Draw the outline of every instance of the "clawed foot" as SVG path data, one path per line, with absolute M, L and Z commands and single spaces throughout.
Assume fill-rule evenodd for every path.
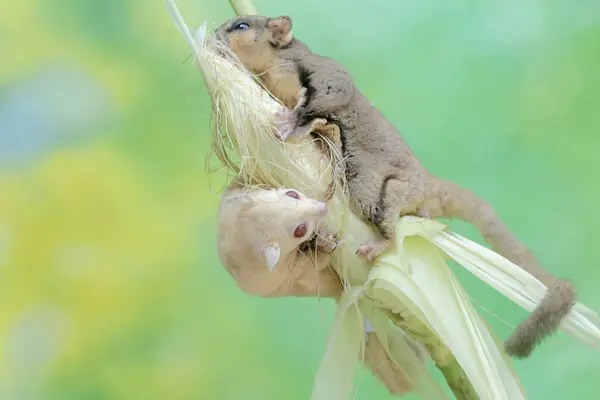
M 293 134 L 296 129 L 297 120 L 297 116 L 295 112 L 291 110 L 284 106 L 282 106 L 281 110 L 275 113 L 274 117 L 275 117 L 274 125 L 278 131 L 278 136 L 281 140 L 285 141 Z
M 274 125 L 277 129 L 279 138 L 284 141 L 288 139 L 292 136 L 295 136 L 306 133 L 310 133 L 310 129 L 308 132 L 300 132 L 297 125 L 298 123 L 298 110 L 305 105 L 307 99 L 306 94 L 306 88 L 302 87 L 296 95 L 297 101 L 293 110 L 291 110 L 285 106 L 281 107 L 280 111 L 276 112 L 274 116 L 275 118 Z
M 318 134 L 327 138 L 332 141 L 335 146 L 341 151 L 341 145 L 340 130 L 338 126 L 334 124 L 328 123 L 325 119 L 320 119 L 316 121 L 313 127 L 313 131 L 317 132 Z
M 377 257 L 386 251 L 391 247 L 392 241 L 388 240 L 382 240 L 374 242 L 364 244 L 360 246 L 356 254 L 360 257 L 366 260 L 368 263 L 372 263 Z
M 330 254 L 344 241 L 338 240 L 338 233 L 326 233 L 323 235 L 318 235 L 316 245 L 319 251 Z

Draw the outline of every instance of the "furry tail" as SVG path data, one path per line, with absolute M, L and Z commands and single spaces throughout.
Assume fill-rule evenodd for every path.
M 451 182 L 439 180 L 437 186 L 439 192 L 436 197 L 440 200 L 440 214 L 434 217 L 458 218 L 470 223 L 480 231 L 484 239 L 497 252 L 519 266 L 545 284 L 548 288 L 545 296 L 529 317 L 518 326 L 511 336 L 505 343 L 505 349 L 509 355 L 519 358 L 528 357 L 537 345 L 545 338 L 556 332 L 562 320 L 569 312 L 576 301 L 576 294 L 572 284 L 568 281 L 556 278 L 544 269 L 530 250 L 520 242 L 496 214 L 491 206 L 471 192 Z
M 415 382 L 411 382 L 410 371 L 403 371 L 390 357 L 382 344 L 376 334 L 373 332 L 367 334 L 367 338 L 365 352 L 365 365 L 368 366 L 374 376 L 383 383 L 391 394 L 397 396 L 402 396 L 415 390 Z M 388 344 L 390 347 L 390 351 L 394 352 L 395 348 L 399 346 L 397 342 L 405 339 L 392 335 L 388 335 Z M 415 344 L 413 349 L 415 352 L 415 360 L 425 363 L 425 351 Z M 412 347 L 412 339 L 409 339 L 408 344 Z M 403 346 L 398 348 L 403 350 Z
M 557 280 L 549 286 L 546 294 L 539 305 L 534 310 L 531 315 L 518 326 L 511 336 L 505 343 L 505 348 L 507 353 L 518 358 L 525 358 L 529 356 L 537 345 L 541 343 L 545 338 L 552 335 L 558 328 L 562 320 L 569 312 L 575 302 L 575 293 L 570 282 L 562 280 Z

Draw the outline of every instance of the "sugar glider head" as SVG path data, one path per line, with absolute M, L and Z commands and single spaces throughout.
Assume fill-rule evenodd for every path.
M 269 270 L 273 270 L 280 260 L 285 260 L 297 249 L 300 244 L 310 239 L 316 231 L 320 223 L 328 211 L 325 203 L 309 198 L 297 190 L 284 188 L 285 189 L 257 190 L 236 196 L 235 200 L 240 202 L 240 209 L 237 220 L 238 228 L 251 245 L 258 257 L 264 261 Z
M 272 67 L 273 62 L 276 58 L 276 51 L 290 44 L 293 39 L 291 18 L 287 16 L 272 18 L 261 16 L 254 15 L 250 16 L 242 16 L 229 20 L 216 29 L 211 40 L 220 41 L 227 45 L 247 68 L 252 69 L 256 72 L 263 72 L 267 69 Z

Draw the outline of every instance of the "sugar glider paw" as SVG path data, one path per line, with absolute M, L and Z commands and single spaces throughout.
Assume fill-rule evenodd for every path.
M 341 145 L 340 130 L 338 125 L 332 124 L 323 119 L 317 121 L 312 130 L 332 141 L 336 147 L 338 147 L 341 151 Z
M 297 121 L 297 117 L 295 112 L 290 110 L 286 107 L 282 105 L 282 108 L 273 115 L 275 119 L 273 123 L 278 132 L 278 137 L 284 141 L 288 139 L 294 132 L 296 128 Z
M 339 240 L 337 233 L 328 232 L 318 236 L 316 244 L 318 250 L 329 254 L 333 253 L 336 249 L 343 241 Z
M 387 240 L 382 240 L 380 241 L 366 243 L 360 246 L 356 253 L 360 257 L 364 259 L 369 263 L 371 263 L 379 256 L 386 251 L 391 247 L 391 241 Z

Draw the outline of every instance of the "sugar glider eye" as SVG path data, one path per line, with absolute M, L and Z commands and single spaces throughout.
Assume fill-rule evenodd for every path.
M 240 23 L 234 26 L 234 30 L 247 30 L 249 27 L 250 26 L 246 23 Z
M 287 196 L 295 199 L 298 200 L 300 199 L 300 195 L 295 191 L 290 190 L 285 193 Z
M 306 224 L 301 224 L 297 226 L 294 232 L 294 237 L 297 238 L 301 238 L 305 236 L 307 232 L 307 229 Z

